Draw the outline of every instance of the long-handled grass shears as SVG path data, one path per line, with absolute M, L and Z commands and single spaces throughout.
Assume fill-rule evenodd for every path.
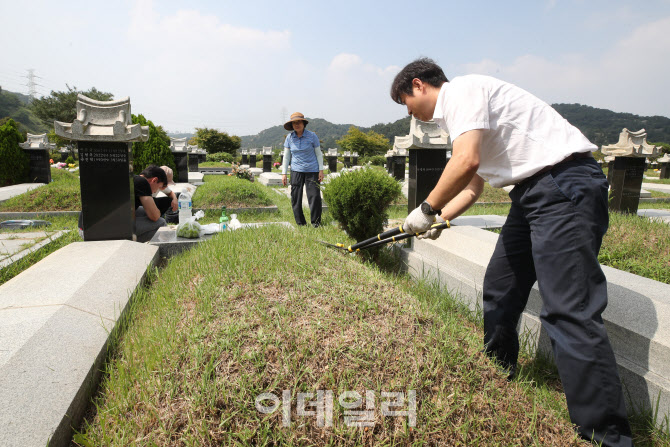
M 322 243 L 322 244 L 350 252 L 354 252 L 386 244 L 392 242 L 396 242 L 425 233 L 419 233 L 415 234 L 405 232 L 401 225 L 399 226 L 378 234 L 378 235 L 350 246 L 346 246 L 340 243 L 337 244 L 333 244 L 322 241 L 318 241 Z M 433 224 L 430 229 L 443 229 L 450 228 L 450 221 L 446 221 L 446 222 Z

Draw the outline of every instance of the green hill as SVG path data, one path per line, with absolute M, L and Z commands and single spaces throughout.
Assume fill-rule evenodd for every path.
M 50 126 L 42 123 L 40 119 L 35 116 L 29 106 L 29 96 L 4 90 L 0 90 L 0 120 L 6 118 L 11 118 L 20 124 L 21 130 L 34 134 L 41 134 L 49 131 Z
M 648 142 L 670 142 L 670 118 L 659 116 L 644 117 L 628 113 L 620 113 L 578 104 L 555 104 L 551 106 L 572 124 L 581 130 L 587 138 L 599 147 L 603 145 L 616 143 L 620 132 L 624 128 L 634 131 L 644 128 L 648 132 Z M 324 148 L 336 147 L 335 141 L 341 138 L 348 130 L 351 124 L 334 124 L 324 119 L 315 118 L 310 120 L 308 128 L 318 134 Z M 281 126 L 275 126 L 264 130 L 256 135 L 242 136 L 242 148 L 250 148 L 266 146 L 282 146 L 285 137 L 288 132 Z M 356 126 L 364 132 L 371 130 L 386 136 L 392 144 L 395 136 L 403 136 L 409 132 L 410 122 L 410 117 L 408 116 L 391 123 L 377 124 L 370 127 Z

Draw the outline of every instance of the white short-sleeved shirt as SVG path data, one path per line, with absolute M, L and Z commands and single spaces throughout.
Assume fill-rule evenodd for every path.
M 480 75 L 465 75 L 442 85 L 439 93 L 433 119 L 442 128 L 450 134 L 452 142 L 465 132 L 476 129 L 485 129 L 482 143 L 479 168 L 477 173 L 494 187 L 501 187 L 518 183 L 548 166 L 552 166 L 574 153 L 595 151 L 597 147 L 549 105 L 519 87 L 492 77 Z

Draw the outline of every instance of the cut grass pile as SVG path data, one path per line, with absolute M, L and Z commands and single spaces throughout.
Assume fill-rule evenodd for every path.
M 96 410 L 75 439 L 82 445 L 461 445 L 578 445 L 569 422 L 542 407 L 520 383 L 508 383 L 481 353 L 481 335 L 456 307 L 439 300 L 440 313 L 427 304 L 431 289 L 400 278 L 392 279 L 377 269 L 317 244 L 316 238 L 339 240 L 343 234 L 334 228 L 288 230 L 279 226 L 220 234 L 211 241 L 171 260 L 151 286 L 137 297 L 128 329 L 119 342 L 96 403 Z M 339 396 L 346 391 L 355 391 L 365 396 L 370 389 L 375 397 L 371 428 L 347 426 Z M 298 415 L 297 392 L 333 391 L 333 426 L 319 427 L 315 416 Z M 381 415 L 382 392 L 404 392 L 406 397 L 411 389 L 416 392 L 416 427 L 409 427 L 407 417 Z M 282 399 L 283 390 L 289 390 L 290 426 L 283 427 L 281 407 L 272 414 L 262 414 L 255 407 L 255 399 L 262 393 L 272 393 Z M 373 409 L 364 405 L 357 410 Z
M 273 206 L 274 202 L 273 192 L 269 189 L 260 184 L 232 176 L 218 175 L 206 175 L 204 178 L 204 184 L 198 187 L 193 198 L 193 207 L 207 209 L 219 209 L 223 206 L 231 208 Z
M 68 171 L 51 168 L 52 182 L 48 184 L 11 198 L 0 204 L 0 212 L 15 212 L 68 211 L 76 211 L 81 210 L 81 199 L 79 177 Z

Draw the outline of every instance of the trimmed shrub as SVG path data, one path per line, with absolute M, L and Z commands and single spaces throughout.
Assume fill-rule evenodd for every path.
M 384 172 L 376 169 L 364 168 L 358 170 L 348 171 L 344 170 L 339 176 L 332 179 L 322 187 L 325 200 L 333 217 L 339 222 L 347 234 L 359 242 L 382 232 L 388 217 L 387 210 L 390 204 L 401 195 L 401 184 Z
M 224 152 L 217 152 L 219 153 L 207 154 L 206 159 L 207 162 L 222 162 L 231 163 L 234 161 L 234 157 L 232 154 Z
M 8 119 L 4 124 L 0 126 L 0 187 L 7 186 L 28 181 L 30 165 L 29 156 L 20 148 L 19 143 L 25 139 L 19 130 L 17 123 L 12 119 Z
M 65 163 L 70 164 L 74 164 L 75 162 L 74 158 L 72 156 L 68 156 Z
M 374 166 L 384 166 L 386 163 L 386 157 L 382 155 L 376 155 L 374 156 L 366 157 L 361 160 L 361 164 L 363 165 L 369 163 Z

